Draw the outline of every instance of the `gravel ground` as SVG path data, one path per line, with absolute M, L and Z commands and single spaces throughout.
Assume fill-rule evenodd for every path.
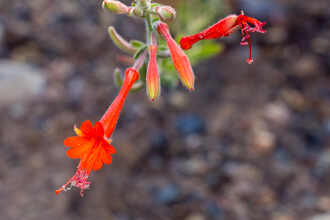
M 118 152 L 114 157 L 113 164 L 91 175 L 92 187 L 81 199 L 77 190 L 56 196 L 55 189 L 62 185 L 73 173 L 77 162 L 65 157 L 64 138 L 73 134 L 72 126 L 87 119 L 97 121 L 117 93 L 112 78 L 112 72 L 116 65 L 125 66 L 120 51 L 113 46 L 106 33 L 106 26 L 115 25 L 125 37 L 143 39 L 143 22 L 122 16 L 116 17 L 101 10 L 100 2 L 85 0 L 73 1 L 55 0 L 5 1 L 1 0 L 0 7 L 0 118 L 2 124 L 0 135 L 0 220 L 72 220 L 76 219 L 153 220 L 266 220 L 330 220 L 330 212 L 330 2 L 326 0 L 309 1 L 305 0 L 280 1 L 240 0 L 229 2 L 234 12 L 244 9 L 250 15 L 267 21 L 267 35 L 253 35 L 255 64 L 251 65 L 244 63 L 248 53 L 247 48 L 239 46 L 239 34 L 227 40 L 224 53 L 196 67 L 197 80 L 196 91 L 191 93 L 180 87 L 175 90 L 163 90 L 161 100 L 151 104 L 143 91 L 129 95 L 113 139 Z

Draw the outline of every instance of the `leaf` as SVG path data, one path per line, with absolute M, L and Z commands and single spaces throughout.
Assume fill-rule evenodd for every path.
M 140 48 L 141 47 L 146 45 L 142 42 L 137 40 L 132 40 L 129 42 L 133 47 L 138 48 Z
M 208 59 L 213 57 L 221 52 L 222 52 L 223 48 L 222 44 L 216 43 L 215 41 L 207 40 L 208 41 L 204 41 L 197 43 L 199 44 L 194 45 L 194 47 L 188 51 L 187 50 L 187 54 L 193 66 L 194 65 L 195 65 L 201 61 L 204 60 Z
M 115 68 L 113 75 L 114 79 L 114 82 L 117 88 L 120 88 L 122 86 L 123 82 L 122 74 L 119 68 Z
M 144 45 L 142 46 L 138 49 L 134 55 L 134 58 L 135 60 L 138 59 L 138 58 L 144 51 L 147 47 L 148 46 Z

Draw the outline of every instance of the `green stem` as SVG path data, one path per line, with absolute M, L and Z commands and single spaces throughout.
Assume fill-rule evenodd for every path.
M 145 17 L 146 34 L 147 45 L 151 45 L 152 43 L 152 32 L 153 30 L 151 21 L 151 17 L 150 13 L 147 13 Z

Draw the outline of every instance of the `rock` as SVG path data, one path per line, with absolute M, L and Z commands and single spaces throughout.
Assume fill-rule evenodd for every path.
M 181 189 L 178 185 L 174 184 L 169 184 L 165 186 L 164 187 L 155 189 L 153 195 L 154 193 L 154 199 L 157 204 L 162 205 L 170 205 L 174 203 L 179 200 L 182 194 Z
M 152 133 L 150 138 L 151 152 L 154 153 L 162 155 L 165 155 L 168 151 L 169 147 L 169 143 L 167 135 L 162 131 L 156 131 Z
M 312 216 L 314 217 L 309 218 L 309 220 L 330 220 L 330 213 L 325 213 L 327 214 L 323 214 Z
M 266 130 L 258 129 L 260 130 L 256 130 L 253 134 L 253 140 L 252 140 L 256 151 L 259 153 L 267 153 L 271 151 L 275 146 L 275 139 L 276 141 L 275 135 L 270 132 Z
M 267 33 L 266 39 L 269 43 L 278 44 L 284 42 L 287 38 L 287 31 L 282 27 L 274 27 L 267 30 L 268 34 Z
M 172 93 L 171 94 L 169 98 L 169 101 L 171 105 L 177 108 L 181 109 L 185 107 L 186 106 L 189 99 L 188 100 L 187 94 L 183 92 L 176 91 Z
M 223 190 L 228 184 L 232 183 L 232 179 L 230 175 L 225 171 L 222 169 L 227 167 L 223 166 L 221 169 L 217 169 L 217 170 L 213 172 L 209 172 L 206 178 L 206 182 L 208 186 L 209 189 L 214 192 L 218 192 Z
M 218 205 L 216 201 L 211 201 L 207 203 L 206 208 L 206 214 L 207 214 L 209 218 L 207 219 L 214 220 L 218 220 L 225 219 L 224 214 L 224 210 L 220 207 Z
M 5 33 L 5 29 L 3 24 L 1 23 L 1 19 L 0 22 L 0 46 L 1 46 L 4 40 Z
M 79 103 L 79 102 L 81 99 L 83 92 L 84 87 L 84 83 L 85 83 L 83 79 L 77 77 L 68 82 L 68 90 L 69 100 L 73 103 Z
M 327 176 L 328 176 L 330 169 L 330 150 L 329 150 L 327 151 L 326 151 L 321 154 L 320 155 L 315 166 L 312 170 L 312 175 L 318 178 L 323 178 Z
M 304 55 L 304 56 L 297 60 L 294 65 L 293 67 L 295 72 L 295 75 L 300 78 L 315 77 L 316 74 L 320 73 L 320 66 L 321 66 L 316 56 L 308 55 Z
M 1 16 L 0 19 L 0 58 L 1 56 L 5 56 L 5 55 L 7 51 L 7 48 L 4 42 L 5 38 L 6 31 L 5 27 L 1 21 Z
M 283 125 L 288 124 L 289 121 L 291 117 L 291 114 L 287 106 L 288 105 L 286 105 L 282 103 L 271 103 L 266 106 L 264 112 L 265 117 L 273 122 Z
M 193 159 L 189 159 L 184 162 L 184 170 L 186 174 L 191 175 L 199 175 L 204 174 L 206 173 L 208 169 L 208 165 L 206 161 L 200 158 L 191 158 Z
M 186 218 L 184 219 L 186 220 L 205 220 L 205 218 L 202 214 L 198 213 L 195 213 L 190 215 Z
M 29 99 L 41 94 L 45 85 L 45 73 L 38 69 L 26 64 L 6 60 L 2 60 L 0 63 L 0 106 L 4 106 L 28 100 Z
M 330 119 L 326 119 L 328 120 L 325 120 L 324 125 L 325 132 L 328 134 L 330 134 Z
M 205 129 L 205 124 L 204 119 L 197 115 L 193 114 L 186 114 L 178 117 L 176 121 L 176 127 L 180 134 L 187 136 L 194 134 L 201 134 L 205 133 L 206 127 Z

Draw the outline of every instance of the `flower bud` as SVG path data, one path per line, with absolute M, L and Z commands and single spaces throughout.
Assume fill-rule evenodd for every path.
M 104 0 L 101 7 L 106 8 L 110 11 L 117 14 L 127 14 L 129 11 L 129 7 L 122 3 L 122 2 L 114 0 Z
M 171 54 L 172 59 L 174 66 L 178 72 L 180 79 L 184 86 L 186 86 L 190 91 L 194 90 L 194 84 L 195 78 L 193 70 L 190 63 L 189 59 L 182 49 L 178 46 L 176 42 L 172 37 L 169 31 L 168 25 L 166 23 L 157 21 L 159 22 L 154 23 L 155 26 L 160 35 L 166 40 L 169 49 Z
M 130 7 L 128 13 L 129 16 L 132 16 L 143 17 L 144 15 L 143 9 L 142 9 L 139 7 Z
M 157 60 L 156 61 L 157 53 L 157 47 L 156 45 L 152 45 L 150 46 L 149 47 L 149 61 L 147 70 L 146 83 L 147 90 L 147 94 L 152 101 L 154 101 L 160 94 L 160 79 L 158 71 Z
M 157 6 L 152 9 L 158 14 L 161 19 L 161 20 L 166 21 L 173 21 L 176 17 L 176 13 L 175 9 L 169 6 Z
M 137 0 L 138 5 L 144 8 L 148 6 L 150 4 L 151 0 Z

